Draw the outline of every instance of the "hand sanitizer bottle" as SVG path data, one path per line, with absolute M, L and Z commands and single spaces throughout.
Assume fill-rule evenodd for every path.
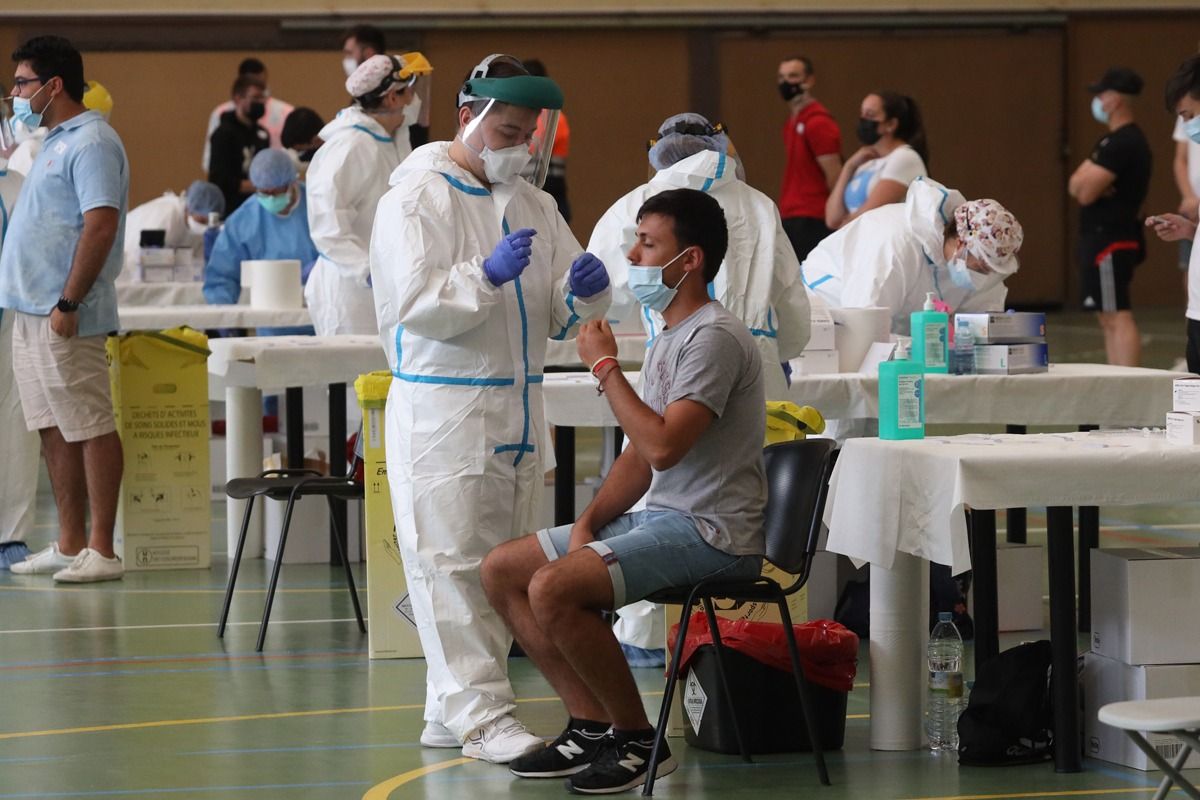
M 897 359 L 879 364 L 879 424 L 880 438 L 888 440 L 919 439 L 924 437 L 925 417 L 924 384 L 924 372 L 920 365 L 908 359 L 906 353 L 898 348 Z
M 912 343 L 912 360 L 921 366 L 926 373 L 949 373 L 948 344 L 948 314 L 936 310 L 933 292 L 927 294 L 922 311 L 912 312 L 910 316 Z

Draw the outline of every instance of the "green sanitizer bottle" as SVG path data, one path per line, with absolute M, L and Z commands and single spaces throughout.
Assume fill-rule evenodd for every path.
M 909 359 L 906 353 L 898 348 L 896 359 L 879 363 L 879 430 L 881 439 L 891 440 L 924 439 L 925 418 L 924 371 L 921 365 Z
M 926 373 L 949 373 L 948 335 L 949 321 L 947 314 L 936 310 L 933 293 L 928 293 L 922 311 L 912 312 L 910 316 L 912 343 L 912 360 L 923 367 Z

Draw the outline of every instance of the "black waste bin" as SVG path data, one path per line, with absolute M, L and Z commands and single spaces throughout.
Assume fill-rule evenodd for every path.
M 724 652 L 727 675 L 748 749 L 753 754 L 811 751 L 812 747 L 803 720 L 798 692 L 793 675 L 770 666 L 738 651 L 726 648 Z M 722 697 L 714 647 L 710 644 L 698 647 L 687 666 L 687 674 L 681 678 L 685 736 L 688 745 L 715 752 L 737 754 L 739 750 L 727 704 Z M 809 682 L 808 687 L 816 729 L 826 752 L 843 747 L 848 694 Z

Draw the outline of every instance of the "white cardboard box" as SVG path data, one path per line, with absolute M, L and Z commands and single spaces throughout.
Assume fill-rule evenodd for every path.
M 1185 411 L 1200 412 L 1200 378 L 1191 377 L 1176 379 L 1173 383 L 1173 411 Z
M 1045 314 L 1041 312 L 1009 312 L 1007 313 L 965 313 L 955 314 L 953 322 L 956 326 L 959 319 L 965 319 L 970 328 L 976 343 L 1021 343 L 1045 341 Z
M 1166 414 L 1166 440 L 1169 444 L 1189 446 L 1200 444 L 1200 412 L 1188 411 L 1173 411 Z
M 1041 630 L 1045 627 L 1043 599 L 1046 593 L 1043 552 L 1044 548 L 1038 545 L 1001 543 L 997 548 L 998 631 L 1016 631 Z M 970 596 L 972 614 L 974 592 Z
M 975 346 L 975 363 L 977 374 L 1018 374 L 1044 372 L 1048 371 L 1048 349 L 1046 343 L 1028 343 L 1026 344 L 987 344 Z
M 1193 607 L 1200 594 L 1200 548 L 1117 549 L 1095 549 L 1091 554 L 1092 617 L 1092 650 L 1098 654 L 1130 664 L 1188 664 L 1200 662 L 1200 614 L 1194 613 Z
M 1084 657 L 1083 688 L 1084 710 L 1084 751 L 1087 756 L 1143 771 L 1157 769 L 1124 731 L 1098 722 L 1097 713 L 1102 706 L 1114 702 L 1200 695 L 1200 664 L 1135 666 L 1088 652 Z M 1170 762 L 1180 753 L 1181 742 L 1168 734 L 1144 733 L 1149 743 Z M 1193 752 L 1183 767 L 1190 769 L 1200 767 L 1200 753 Z
M 831 350 L 806 350 L 799 356 L 790 361 L 794 374 L 799 375 L 809 375 L 839 373 L 838 351 L 830 349 Z
M 810 338 L 804 352 L 813 351 L 831 351 L 835 349 L 835 326 L 832 317 L 825 311 L 820 312 L 814 311 L 811 320 Z

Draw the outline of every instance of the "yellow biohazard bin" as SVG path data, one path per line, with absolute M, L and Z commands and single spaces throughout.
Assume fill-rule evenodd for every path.
M 385 409 L 392 376 L 390 372 L 381 371 L 360 375 L 354 384 L 363 416 L 363 442 L 368 613 L 369 658 L 423 658 L 397 539 L 388 480 L 385 447 Z
M 182 327 L 161 331 L 144 331 L 109 337 L 106 346 L 115 419 L 124 450 L 124 468 L 115 534 L 115 548 L 129 571 L 209 567 L 211 562 L 211 522 L 207 338 L 202 332 Z

